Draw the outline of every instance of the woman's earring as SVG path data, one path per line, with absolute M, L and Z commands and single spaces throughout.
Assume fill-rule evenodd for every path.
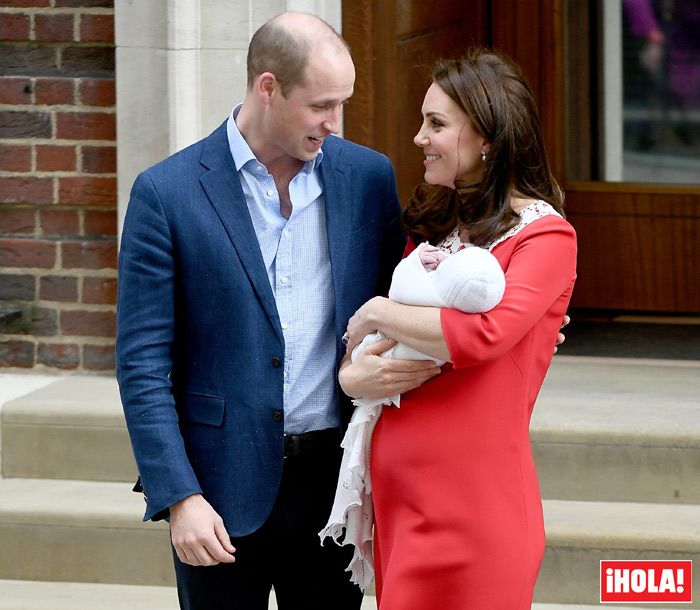
M 481 158 L 482 162 L 485 162 L 486 160 L 486 152 L 482 150 L 481 154 Z

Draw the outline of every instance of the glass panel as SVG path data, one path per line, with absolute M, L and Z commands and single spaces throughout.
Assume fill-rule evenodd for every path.
M 593 180 L 664 183 L 700 183 L 700 0 L 567 0 L 567 178 L 573 180 Z

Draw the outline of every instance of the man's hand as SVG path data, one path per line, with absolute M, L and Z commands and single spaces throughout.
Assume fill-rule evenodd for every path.
M 396 341 L 390 340 L 383 340 L 369 347 L 352 362 L 342 367 L 339 376 L 339 382 L 344 392 L 350 397 L 378 398 L 402 394 L 418 387 L 442 371 L 432 360 L 405 360 L 385 358 L 380 358 L 381 354 L 396 345 Z
M 236 560 L 233 555 L 235 549 L 232 545 L 222 519 L 205 499 L 199 494 L 195 494 L 180 501 L 170 507 L 170 526 L 172 543 L 180 560 L 184 563 L 194 566 L 210 566 L 222 563 L 232 563 Z
M 558 346 L 564 343 L 565 339 L 565 335 L 561 331 L 565 326 L 569 324 L 571 319 L 568 315 L 564 315 L 560 329 L 560 331 L 557 336 L 556 344 L 554 348 L 554 353 L 556 354 L 558 350 Z

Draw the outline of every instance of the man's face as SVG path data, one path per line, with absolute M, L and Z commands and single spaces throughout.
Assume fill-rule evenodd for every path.
M 349 53 L 332 50 L 327 53 L 317 53 L 312 56 L 306 69 L 306 78 L 304 83 L 293 87 L 285 99 L 276 83 L 277 90 L 269 107 L 266 135 L 269 144 L 278 149 L 281 153 L 302 161 L 312 160 L 316 157 L 326 136 L 339 131 L 342 119 L 342 108 L 353 92 L 355 72 Z

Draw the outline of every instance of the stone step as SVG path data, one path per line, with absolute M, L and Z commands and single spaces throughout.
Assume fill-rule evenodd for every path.
M 700 362 L 573 357 L 560 356 L 555 358 L 535 407 L 531 427 L 532 445 L 543 497 L 560 499 L 676 503 L 700 503 L 700 485 L 696 482 L 700 468 Z
M 5 403 L 0 414 L 2 423 L 2 473 L 4 477 L 73 479 L 107 481 L 135 481 L 136 469 L 124 420 L 116 380 L 110 377 L 76 376 L 61 379 L 19 398 Z
M 0 610 L 122 610 L 126 609 L 145 610 L 178 610 L 177 593 L 175 587 L 101 584 L 70 582 L 55 582 L 8 580 L 0 580 Z
M 700 503 L 700 486 L 694 483 L 700 465 L 700 363 L 557 356 L 536 405 L 531 428 L 535 456 L 543 497 L 563 499 Z M 2 476 L 119 481 L 134 481 L 136 472 L 114 378 L 68 377 L 6 404 L 2 410 Z
M 542 603 L 577 604 L 597 604 L 599 599 L 599 560 L 622 559 L 629 560 L 690 559 L 700 563 L 700 509 L 699 505 L 546 500 L 543 502 L 547 537 L 547 548 L 535 591 L 535 601 Z M 693 590 L 700 591 L 700 572 L 695 570 L 693 576 Z M 683 607 L 700 608 L 700 596 L 695 595 L 695 603 Z
M 143 500 L 130 492 L 128 484 L 30 479 L 3 479 L 0 484 L 0 577 L 6 579 L 148 585 L 171 585 L 174 581 L 166 524 L 142 524 Z M 611 503 L 555 500 L 544 500 L 547 548 L 536 592 L 536 602 L 587 604 L 596 603 L 598 594 L 598 562 L 602 559 L 700 559 L 700 506 L 678 504 Z M 700 575 L 696 570 L 695 591 L 700 590 Z
M 176 589 L 172 587 L 95 584 L 67 582 L 59 583 L 36 581 L 0 580 L 0 610 L 122 610 L 129 608 L 140 610 L 179 610 Z M 376 598 L 372 596 L 364 596 L 361 610 L 377 610 Z M 278 610 L 273 592 L 270 599 L 269 610 Z M 552 607 L 541 610 L 559 610 Z M 577 610 L 573 608 L 566 610 Z
M 174 580 L 167 524 L 142 524 L 144 502 L 140 494 L 131 493 L 129 484 L 119 483 L 33 479 L 0 479 L 0 578 L 5 579 L 107 583 L 142 585 L 172 585 Z

